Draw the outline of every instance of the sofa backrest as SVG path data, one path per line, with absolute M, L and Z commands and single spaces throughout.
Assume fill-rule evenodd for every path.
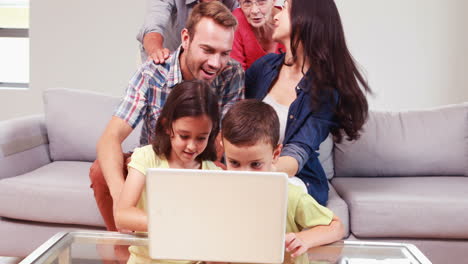
M 47 131 L 48 135 L 51 159 L 55 161 L 94 161 L 96 158 L 96 145 L 107 124 L 110 120 L 115 109 L 119 103 L 120 98 L 87 91 L 67 89 L 49 89 L 44 92 L 43 97 Z M 123 147 L 124 151 L 129 151 L 138 146 L 141 127 L 141 123 L 130 135 L 124 142 Z
M 334 158 L 335 176 L 421 176 L 468 175 L 467 170 L 468 162 L 468 103 L 453 105 L 418 111 L 398 112 L 383 112 L 371 111 L 367 122 L 364 126 L 362 135 L 359 140 L 351 142 L 347 141 L 335 145 L 334 152 Z

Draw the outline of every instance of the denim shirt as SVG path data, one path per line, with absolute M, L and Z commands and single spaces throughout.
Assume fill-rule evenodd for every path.
M 336 125 L 333 121 L 333 102 L 323 102 L 317 111 L 312 112 L 310 94 L 311 85 L 310 78 L 303 77 L 295 89 L 296 93 L 296 99 L 291 103 L 288 113 L 288 118 L 281 156 L 289 156 L 297 160 L 299 167 L 297 177 L 304 181 L 310 195 L 316 199 L 320 204 L 325 205 L 328 199 L 328 182 L 324 171 L 318 159 L 318 152 L 319 146 L 327 137 L 330 131 L 330 127 Z M 254 98 L 262 101 L 268 93 L 273 83 L 277 78 L 284 60 L 284 54 L 269 54 L 257 60 L 246 72 L 245 82 L 246 94 L 246 98 Z M 305 75 L 313 77 L 313 75 L 310 71 Z M 333 99 L 337 99 L 336 95 Z

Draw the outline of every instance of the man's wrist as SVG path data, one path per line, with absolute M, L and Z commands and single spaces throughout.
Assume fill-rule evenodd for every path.
M 123 188 L 123 183 L 115 185 L 111 188 L 109 187 L 111 198 L 112 196 L 113 202 L 118 202 L 118 199 L 120 195 Z
M 158 50 L 163 49 L 163 40 L 162 36 L 159 33 L 151 32 L 149 33 L 148 33 L 144 36 L 143 43 L 144 48 L 147 54 L 149 54 L 153 53 Z

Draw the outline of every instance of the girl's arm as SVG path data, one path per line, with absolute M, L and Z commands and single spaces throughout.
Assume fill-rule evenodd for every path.
M 315 226 L 307 230 L 302 231 L 297 233 L 290 233 L 286 234 L 286 251 L 290 253 L 292 258 L 301 255 L 311 248 L 314 247 L 331 243 L 342 239 L 344 235 L 344 227 L 340 219 L 335 215 L 329 225 L 321 225 Z
M 117 208 L 115 214 L 115 219 L 116 225 L 118 230 L 147 231 L 148 222 L 147 219 L 147 213 L 141 209 L 137 208 L 138 201 L 139 201 L 144 188 L 146 179 L 144 174 L 133 168 L 129 167 L 128 174 L 123 189 L 121 193 L 120 198 L 117 204 Z

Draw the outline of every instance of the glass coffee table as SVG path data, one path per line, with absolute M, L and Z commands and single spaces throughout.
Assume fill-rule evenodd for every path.
M 43 244 L 22 261 L 20 264 L 39 263 L 67 264 L 72 263 L 96 264 L 100 263 L 109 264 L 125 264 L 128 257 L 128 245 L 147 246 L 148 240 L 146 236 L 102 231 L 104 232 L 80 232 L 58 233 Z M 412 244 L 374 242 L 352 241 L 344 240 L 328 245 L 310 249 L 306 254 L 293 260 L 285 258 L 285 263 L 293 263 L 297 264 L 312 263 L 363 264 L 377 264 L 381 263 L 398 264 L 421 264 L 432 263 Z

